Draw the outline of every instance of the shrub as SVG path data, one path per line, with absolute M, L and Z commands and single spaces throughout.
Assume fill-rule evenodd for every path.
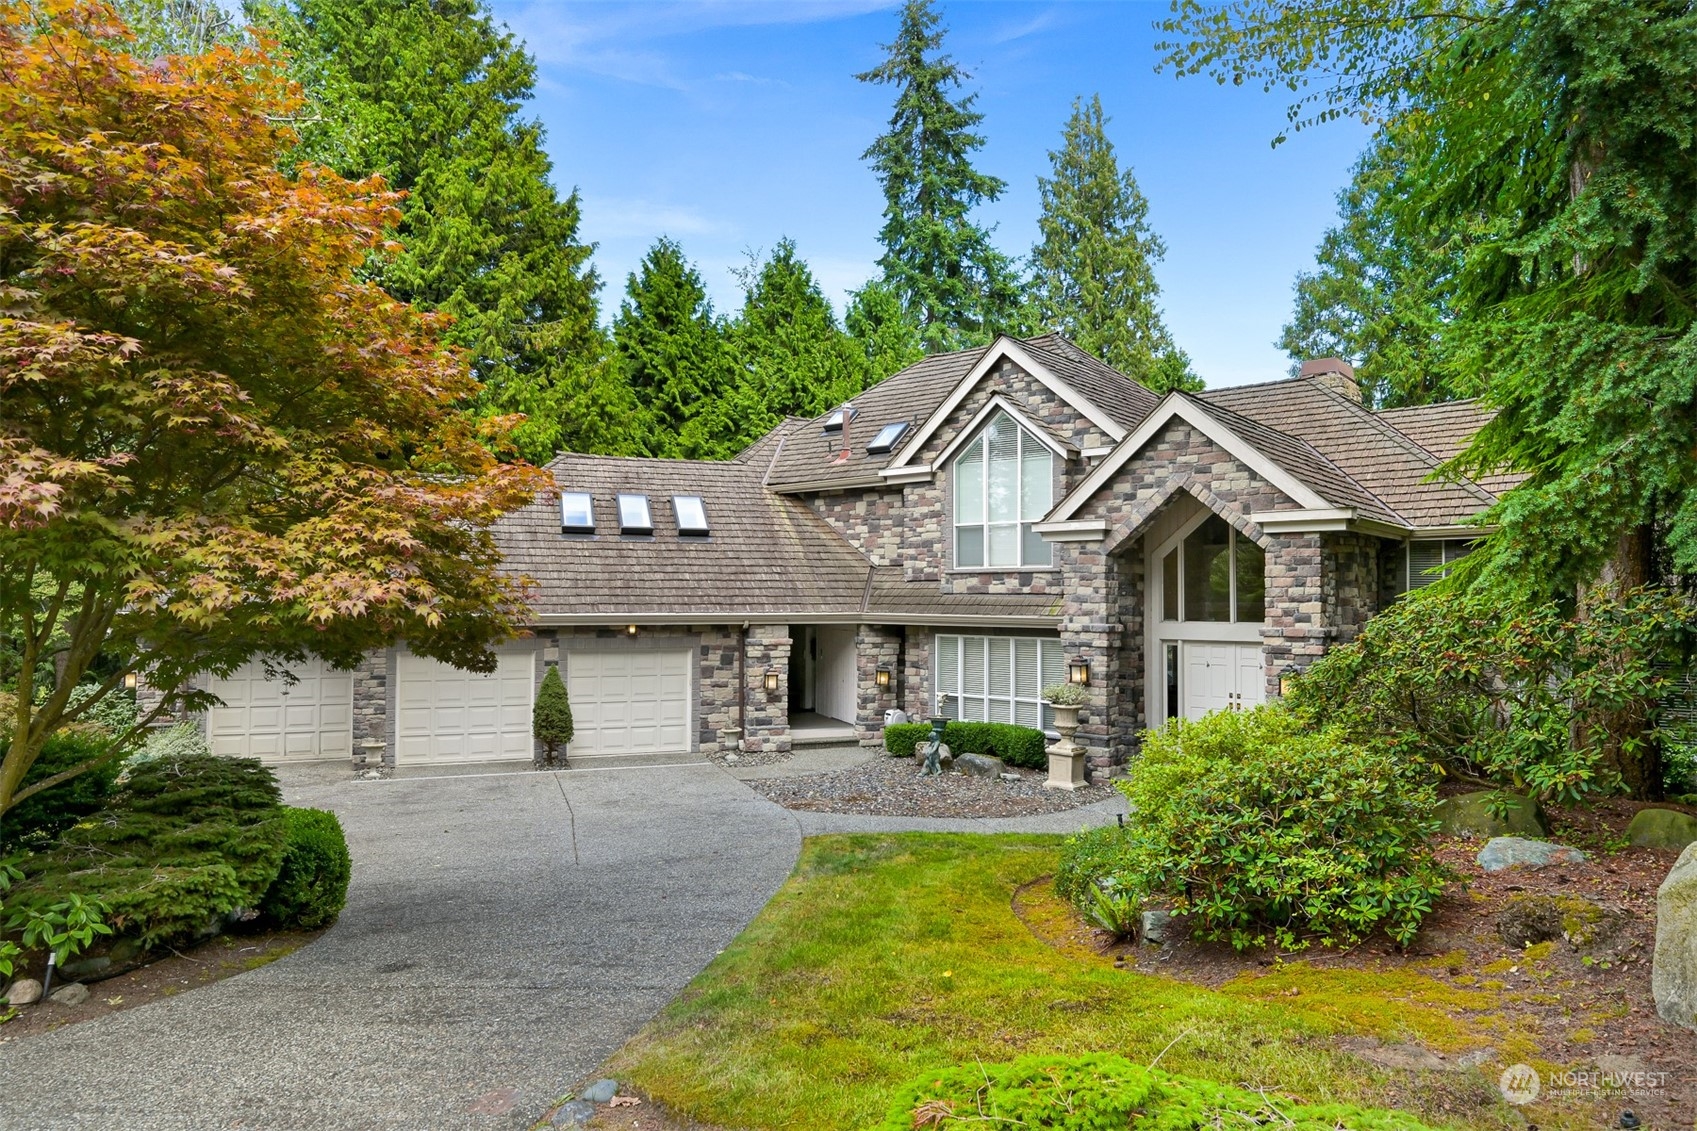
M 1011 724 L 952 720 L 946 726 L 943 741 L 954 754 L 971 753 L 999 756 L 1009 765 L 1035 769 L 1047 768 L 1047 737 L 1041 730 Z M 928 723 L 893 724 L 884 728 L 883 737 L 886 750 L 893 756 L 911 756 L 918 747 L 929 742 L 933 727 Z
M 121 688 L 116 688 L 102 697 L 99 702 L 78 720 L 79 724 L 85 723 L 101 732 L 108 737 L 118 737 L 135 726 L 138 716 L 134 692 Z M 67 709 L 75 708 L 92 697 L 97 689 L 95 685 L 85 683 L 74 689 L 67 704 Z
M 1115 877 L 1125 869 L 1128 837 L 1126 828 L 1111 825 L 1084 830 L 1067 838 L 1063 845 L 1054 883 L 1057 895 L 1083 910 L 1090 906 L 1091 892 L 1116 885 Z
M 124 759 L 125 770 L 154 761 L 213 756 L 204 734 L 196 724 L 184 722 L 165 728 L 150 730 L 138 751 Z
M 1429 1131 L 1427 1125 L 1401 1113 L 1337 1104 L 1306 1105 L 1248 1090 L 1146 1068 L 1114 1054 L 1087 1054 L 1078 1056 L 1029 1056 L 1008 1063 L 960 1065 L 925 1074 L 899 1091 L 878 1131 L 912 1131 L 916 1128 L 979 1127 L 989 1125 L 1063 1131 L 1124 1131 L 1128 1127 L 1183 1131 L 1277 1127 L 1289 1131 Z
M 1057 706 L 1083 706 L 1089 702 L 1090 694 L 1087 688 L 1080 684 L 1063 682 L 1043 687 L 1040 693 L 1042 699 Z
M 574 724 L 567 691 L 557 665 L 549 666 L 537 693 L 533 709 L 533 736 L 545 748 L 547 761 L 552 762 L 559 748 L 569 745 L 574 735 Z
M 49 844 L 64 831 L 100 809 L 111 793 L 121 766 L 114 760 L 25 799 L 0 816 L 0 845 L 39 847 Z M 62 731 L 51 736 L 22 781 L 27 786 L 100 756 L 107 748 L 107 738 L 85 731 Z M 0 738 L 0 758 L 10 742 Z
M 1272 942 L 1296 950 L 1315 938 L 1326 944 L 1354 942 L 1378 928 L 1405 945 L 1444 888 L 1445 873 L 1432 859 L 1427 839 L 1438 825 L 1430 818 L 1436 803 L 1433 771 L 1386 749 L 1355 744 L 1338 730 L 1310 731 L 1281 706 L 1272 705 L 1245 712 L 1217 712 L 1195 722 L 1175 721 L 1143 737 L 1142 752 L 1129 779 L 1117 784 L 1131 802 L 1125 863 L 1115 877 L 1123 891 L 1171 899 L 1175 912 L 1187 915 L 1197 936 L 1243 948 Z
M 279 872 L 261 902 L 260 909 L 269 920 L 281 926 L 314 929 L 333 923 L 345 903 L 352 866 L 342 827 L 334 813 L 318 809 L 285 808 L 286 837 Z
M 67 832 L 56 847 L 23 860 L 24 879 L 16 885 L 8 910 L 46 909 L 72 893 L 99 900 L 111 910 L 107 922 L 121 935 L 134 936 L 147 946 L 215 931 L 233 911 L 255 909 L 279 873 L 287 828 L 275 778 L 255 760 L 204 756 L 164 758 L 137 766 L 97 819 L 85 821 Z
M 1629 758 L 1638 757 L 1638 733 L 1611 729 L 1668 693 L 1675 664 L 1697 623 L 1689 599 L 1661 590 L 1636 590 L 1617 598 L 1598 592 L 1587 597 L 1585 616 L 1570 615 L 1554 604 L 1512 609 L 1480 594 L 1432 589 L 1415 591 L 1369 621 L 1355 641 L 1332 649 L 1295 682 L 1289 704 L 1315 727 L 1339 726 L 1359 742 L 1388 746 L 1462 777 L 1478 778 L 1546 800 L 1575 801 L 1589 793 L 1613 790 L 1620 783 L 1604 763 L 1604 751 L 1623 745 Z

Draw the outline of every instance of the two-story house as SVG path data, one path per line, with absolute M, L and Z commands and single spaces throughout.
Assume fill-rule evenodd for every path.
M 1047 725 L 1041 687 L 1073 676 L 1092 692 L 1080 736 L 1098 769 L 1121 762 L 1140 730 L 1170 717 L 1254 706 L 1392 598 L 1466 551 L 1474 520 L 1513 480 L 1442 482 L 1431 475 L 1484 421 L 1471 402 L 1376 412 L 1365 407 L 1347 363 L 1310 361 L 1297 379 L 1161 398 L 1056 334 L 923 359 L 820 420 L 789 419 L 729 463 L 561 455 L 549 465 L 559 491 L 510 515 L 496 528 L 508 569 L 537 581 L 532 634 L 503 646 L 494 674 L 467 673 L 397 647 L 371 656 L 351 674 L 305 664 L 292 688 L 265 679 L 259 664 L 211 685 L 226 703 L 206 720 L 216 750 L 278 758 L 342 757 L 365 748 L 402 766 L 531 759 L 531 701 L 548 665 L 561 667 L 576 719 L 575 760 L 780 750 L 802 741 L 878 741 L 886 710 Z

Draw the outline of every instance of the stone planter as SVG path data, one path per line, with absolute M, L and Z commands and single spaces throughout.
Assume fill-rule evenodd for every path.
M 1076 790 L 1088 784 L 1085 769 L 1085 748 L 1072 740 L 1079 724 L 1080 707 L 1075 705 L 1059 705 L 1051 704 L 1055 718 L 1055 728 L 1061 735 L 1060 739 L 1046 748 L 1050 771 L 1044 788 Z

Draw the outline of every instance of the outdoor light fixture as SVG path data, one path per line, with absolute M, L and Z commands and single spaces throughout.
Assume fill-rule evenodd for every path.
M 875 685 L 881 689 L 886 689 L 890 686 L 891 680 L 891 672 L 889 668 L 881 667 L 875 671 Z
M 1295 680 L 1300 674 L 1299 669 L 1293 664 L 1288 664 L 1279 672 L 1279 694 L 1281 698 L 1287 697 Z
M 765 673 L 764 678 L 764 688 L 769 693 L 776 693 L 779 689 L 779 674 L 777 668 L 768 668 Z
M 138 678 L 136 673 L 132 671 L 125 674 L 124 679 L 124 687 L 128 690 L 133 691 L 137 688 Z
M 1068 683 L 1080 685 L 1088 685 L 1090 681 L 1089 662 L 1081 658 L 1069 661 L 1068 666 Z
M 638 626 L 634 624 L 629 624 L 627 627 L 627 634 L 634 637 L 638 631 Z

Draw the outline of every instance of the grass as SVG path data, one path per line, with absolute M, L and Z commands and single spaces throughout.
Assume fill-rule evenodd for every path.
M 845 1129 L 869 1126 L 883 1117 L 892 1091 L 918 1074 L 949 1064 L 1003 1061 L 1025 1053 L 1115 1052 L 1135 1062 L 1311 1101 L 1382 1102 L 1394 1092 L 1434 1124 L 1464 1117 L 1468 1127 L 1513 1126 L 1515 1118 L 1471 1077 L 1454 1075 L 1410 1088 L 1335 1048 L 1330 1037 L 1353 1034 L 1460 1049 L 1494 1043 L 1486 1015 L 1496 995 L 1455 987 L 1418 973 L 1395 975 L 1287 963 L 1212 990 L 1115 966 L 1077 947 L 1050 947 L 1033 933 L 1051 934 L 1041 900 L 1023 922 L 1012 907 L 1015 889 L 1055 869 L 1059 837 L 905 834 L 821 837 L 806 841 L 795 873 L 753 924 L 613 1060 L 609 1069 L 682 1116 L 728 1127 Z

